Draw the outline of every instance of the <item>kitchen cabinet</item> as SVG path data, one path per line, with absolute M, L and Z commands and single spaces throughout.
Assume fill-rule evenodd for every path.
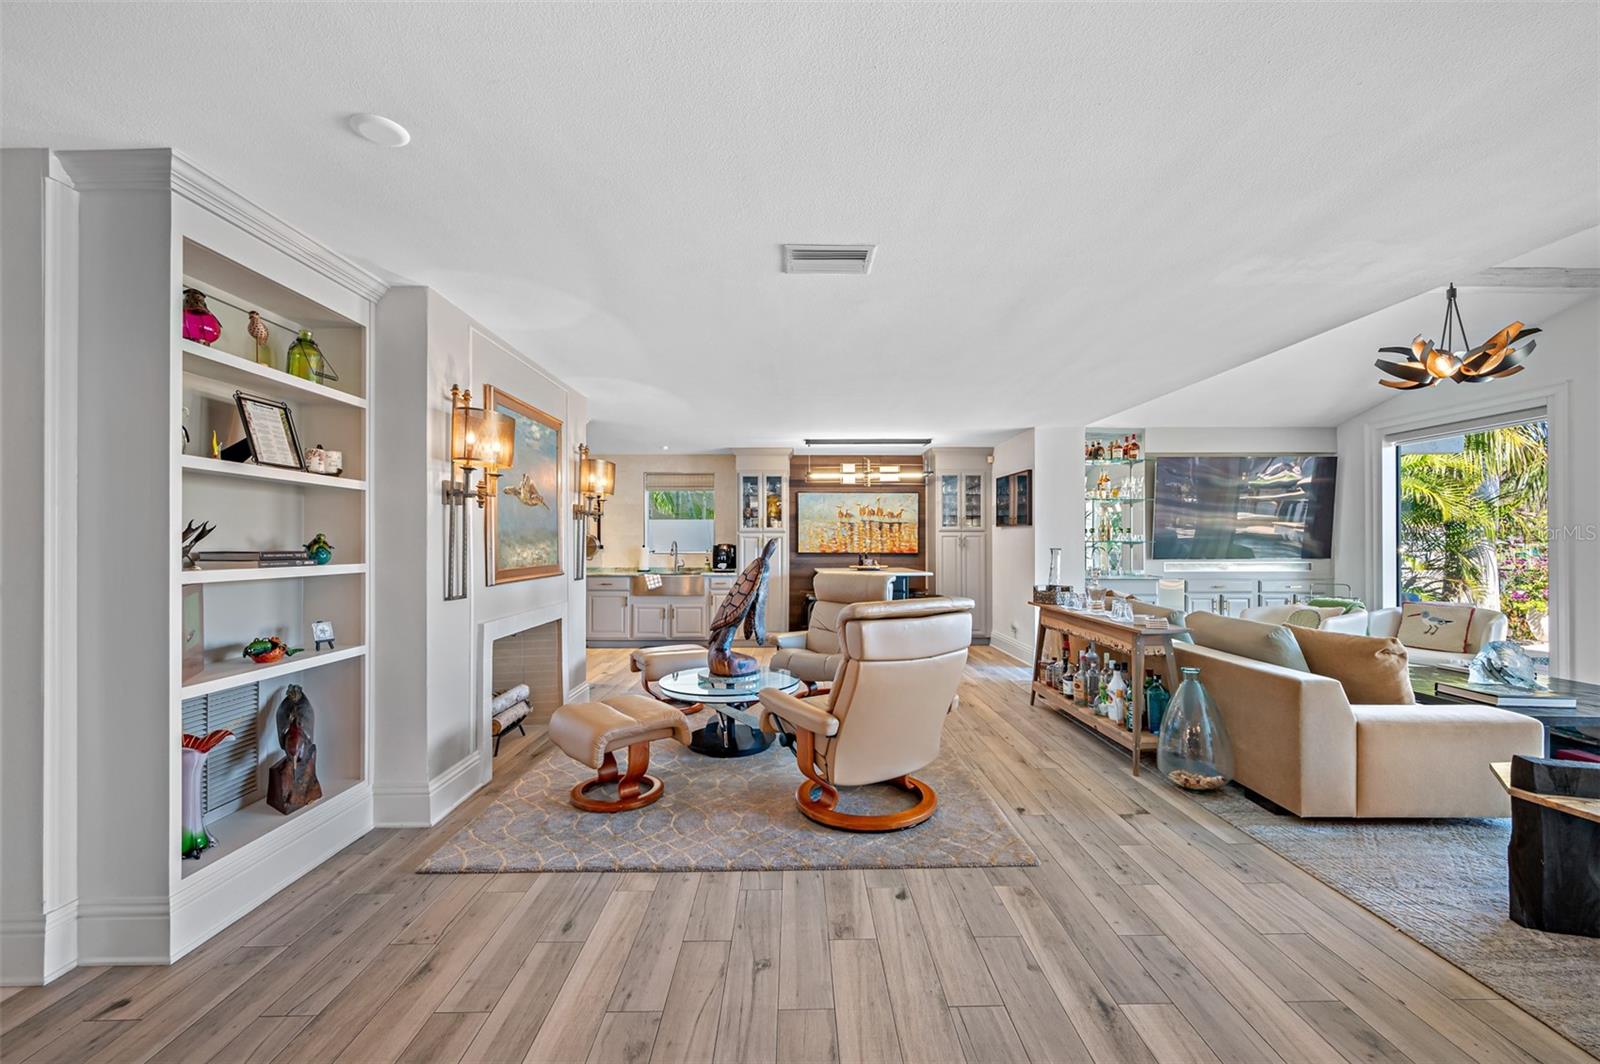
M 592 585 L 587 594 L 587 609 L 586 636 L 592 640 L 621 640 L 631 638 L 631 629 L 629 605 L 630 597 L 625 591 L 595 590 Z
M 670 638 L 691 640 L 704 639 L 709 635 L 709 620 L 706 603 L 704 598 L 687 602 L 676 602 L 668 605 L 668 628 Z
M 631 620 L 632 638 L 640 640 L 665 639 L 669 638 L 669 605 L 665 600 L 635 597 L 631 609 Z

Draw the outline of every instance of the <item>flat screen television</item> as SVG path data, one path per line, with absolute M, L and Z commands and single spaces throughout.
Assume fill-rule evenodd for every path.
M 1331 555 L 1337 459 L 1332 456 L 1284 456 L 1268 457 L 1188 456 L 1156 458 L 1152 499 L 1151 558 L 1168 560 L 1279 559 L 1329 559 Z

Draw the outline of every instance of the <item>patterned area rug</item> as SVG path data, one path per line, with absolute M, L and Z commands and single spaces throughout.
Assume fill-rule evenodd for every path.
M 1261 807 L 1234 785 L 1212 795 L 1190 795 L 1207 808 L 1461 968 L 1591 1052 L 1600 1055 L 1600 940 L 1532 931 L 1509 921 L 1506 852 L 1510 834 L 1510 820 L 1374 821 L 1305 821 Z
M 775 744 L 761 754 L 735 759 L 710 758 L 670 742 L 657 742 L 652 749 L 650 772 L 665 781 L 665 794 L 656 803 L 636 811 L 608 815 L 579 812 L 568 803 L 569 788 L 594 773 L 556 751 L 544 755 L 482 814 L 429 858 L 419 871 L 435 873 L 531 871 L 671 871 L 1025 866 L 1038 864 L 1034 853 L 950 752 L 916 776 L 933 786 L 940 803 L 934 818 L 916 827 L 877 835 L 837 831 L 812 823 L 799 812 L 794 797 L 801 778 L 792 752 Z M 892 785 L 847 789 L 839 808 L 850 813 L 882 813 L 910 807 L 913 798 Z

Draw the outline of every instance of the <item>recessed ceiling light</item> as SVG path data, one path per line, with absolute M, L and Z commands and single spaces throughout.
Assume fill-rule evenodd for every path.
M 661 450 L 665 451 L 669 450 L 669 445 L 662 445 Z
M 380 146 L 395 148 L 407 145 L 412 137 L 403 126 L 391 119 L 377 114 L 362 113 L 351 115 L 347 122 L 352 130 L 365 139 Z

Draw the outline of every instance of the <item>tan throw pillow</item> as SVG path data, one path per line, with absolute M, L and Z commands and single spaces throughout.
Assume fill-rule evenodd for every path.
M 1470 631 L 1476 608 L 1468 605 L 1428 603 L 1408 603 L 1403 606 L 1401 623 L 1398 633 L 1399 641 L 1409 647 L 1455 653 L 1465 653 L 1469 644 Z
M 1338 680 L 1343 687 L 1348 701 L 1354 705 L 1381 705 L 1414 704 L 1415 697 L 1409 681 L 1408 658 L 1405 646 L 1396 638 L 1365 636 L 1298 627 L 1290 629 L 1313 673 Z
M 1187 625 L 1197 645 L 1302 672 L 1311 672 L 1306 659 L 1290 631 L 1282 626 L 1198 611 L 1186 614 Z

